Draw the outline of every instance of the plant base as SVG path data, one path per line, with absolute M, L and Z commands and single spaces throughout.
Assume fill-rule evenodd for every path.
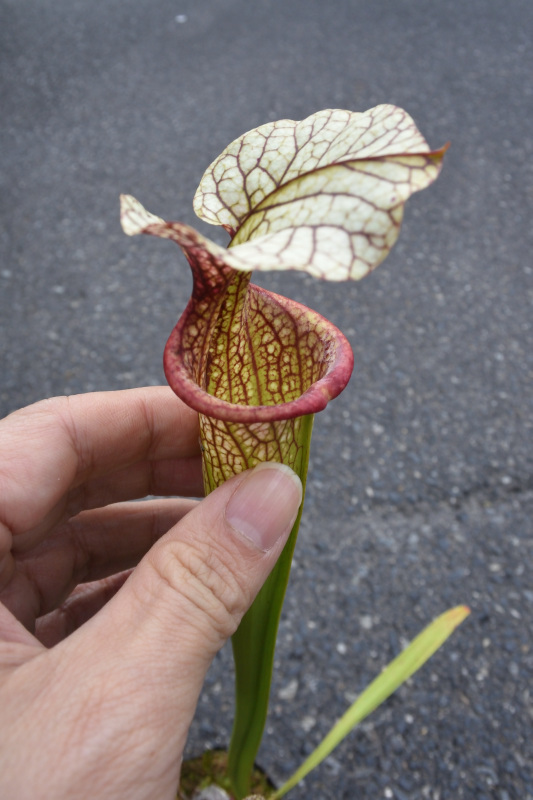
M 177 796 L 178 800 L 195 800 L 202 790 L 210 786 L 218 786 L 226 791 L 230 800 L 234 800 L 227 775 L 227 752 L 220 750 L 210 750 L 195 758 L 183 762 L 181 773 L 180 785 Z M 257 767 L 253 771 L 251 783 L 251 794 L 257 796 L 259 800 L 270 795 L 275 787 L 261 769 Z

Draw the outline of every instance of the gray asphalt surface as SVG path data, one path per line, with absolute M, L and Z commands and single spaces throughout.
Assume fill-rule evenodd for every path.
M 259 761 L 279 780 L 288 776 L 357 693 L 422 625 L 447 607 L 466 601 L 474 613 L 440 654 L 357 732 L 291 797 L 417 800 L 532 800 L 533 634 L 532 332 L 533 98 L 533 5 L 530 0 L 486 1 L 363 0 L 120 0 L 0 0 L 0 410 L 3 414 L 49 395 L 162 383 L 161 355 L 166 338 L 189 297 L 190 281 L 185 261 L 169 243 L 124 237 L 118 225 L 118 193 L 132 192 L 155 214 L 196 224 L 190 201 L 205 167 L 232 139 L 260 123 L 284 117 L 299 119 L 326 106 L 362 110 L 387 101 L 407 108 L 432 146 L 452 142 L 439 182 L 409 202 L 401 239 L 386 263 L 359 285 L 321 285 L 301 275 L 266 276 L 261 282 L 318 310 L 345 331 L 353 343 L 357 366 L 350 386 L 316 421 L 307 506 L 281 632 L 271 716 Z M 225 650 L 212 668 L 191 737 L 191 752 L 227 742 L 231 717 L 230 653 Z

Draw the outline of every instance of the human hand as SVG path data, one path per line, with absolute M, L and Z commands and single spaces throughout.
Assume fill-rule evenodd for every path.
M 288 468 L 269 464 L 233 478 L 202 501 L 169 497 L 178 494 L 191 498 L 202 494 L 197 416 L 163 387 L 50 399 L 15 413 L 0 422 L 0 766 L 0 797 L 16 800 L 88 800 L 169 800 L 176 797 L 181 756 L 203 681 L 212 658 L 237 627 L 282 550 L 301 502 L 301 483 Z M 124 502 L 154 494 L 161 499 Z

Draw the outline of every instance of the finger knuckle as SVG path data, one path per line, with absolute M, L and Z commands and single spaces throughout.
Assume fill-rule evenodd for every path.
M 164 549 L 160 556 L 154 564 L 160 577 L 169 588 L 174 595 L 179 595 L 179 604 L 188 616 L 189 621 L 196 625 L 206 623 L 211 631 L 219 639 L 226 640 L 236 629 L 247 607 L 247 596 L 234 571 L 218 551 L 214 547 L 204 550 L 188 542 L 171 542 Z

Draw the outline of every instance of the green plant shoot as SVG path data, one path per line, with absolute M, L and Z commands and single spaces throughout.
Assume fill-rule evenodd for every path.
M 441 646 L 457 627 L 471 613 L 467 606 L 458 606 L 444 613 L 436 619 L 415 638 L 382 672 L 362 693 L 347 711 L 337 722 L 315 750 L 279 790 L 270 795 L 270 800 L 278 800 L 285 795 L 323 761 L 353 729 L 379 706 L 419 669 Z

